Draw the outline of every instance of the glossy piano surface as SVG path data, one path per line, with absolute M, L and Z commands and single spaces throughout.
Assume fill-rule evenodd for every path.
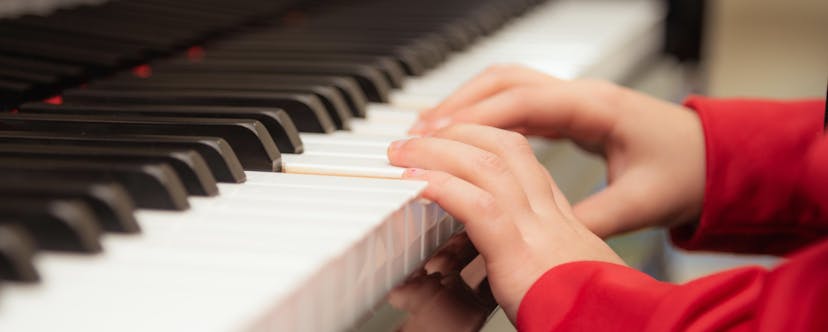
M 435 205 L 417 198 L 425 183 L 398 180 L 402 170 L 389 165 L 384 151 L 390 142 L 403 137 L 421 108 L 432 106 L 470 77 L 496 63 L 520 63 L 564 78 L 599 77 L 621 82 L 657 50 L 662 14 L 654 2 L 644 0 L 544 1 L 357 1 L 203 1 L 121 0 L 91 6 L 45 5 L 54 13 L 0 20 L 0 104 L 11 113 L 0 115 L 0 160 L 4 160 L 2 179 L 41 179 L 70 189 L 70 178 L 85 185 L 73 196 L 44 189 L 32 190 L 28 200 L 77 208 L 47 215 L 54 222 L 66 222 L 68 212 L 83 216 L 103 250 L 95 254 L 40 249 L 31 259 L 33 247 L 48 249 L 51 233 L 30 225 L 45 216 L 0 214 L 0 257 L 10 257 L 15 264 L 0 264 L 4 280 L 0 282 L 0 331 L 50 331 L 61 328 L 95 331 L 121 330 L 220 331 L 232 330 L 315 331 L 388 328 L 370 319 L 376 310 L 387 311 L 386 301 L 399 310 L 420 313 L 410 317 L 404 330 L 478 328 L 494 308 L 476 260 L 461 281 L 456 272 L 476 256 L 461 232 L 443 251 L 463 254 L 430 256 L 463 227 Z M 534 148 L 568 195 L 579 198 L 601 182 L 601 164 L 574 152 L 571 146 L 537 141 Z M 106 185 L 121 193 L 113 204 L 126 207 L 140 233 L 114 233 L 103 221 L 107 210 L 89 190 Z M 115 160 L 87 156 L 119 145 L 130 158 Z M 199 186 L 218 188 L 217 194 L 192 195 Z M 0 198 L 18 195 L 14 186 L 0 190 Z M 50 152 L 20 154 L 23 145 Z M 20 14 L 21 7 L 42 8 L 32 3 L 4 10 Z M 216 176 L 195 176 L 197 167 Z M 438 303 L 424 311 L 419 302 Z M 435 283 L 452 285 L 435 291 Z

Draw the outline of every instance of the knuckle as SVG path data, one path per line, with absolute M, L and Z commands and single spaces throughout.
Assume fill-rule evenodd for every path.
M 490 216 L 494 218 L 500 216 L 501 212 L 496 200 L 491 194 L 485 192 L 478 195 L 475 198 L 473 202 L 475 210 L 481 212 L 481 216 L 482 215 Z
M 503 130 L 498 135 L 497 140 L 500 147 L 504 152 L 515 153 L 523 155 L 528 154 L 533 154 L 533 151 L 527 139 L 522 135 L 516 132 Z
M 600 79 L 579 79 L 573 82 L 581 87 L 582 87 L 584 91 L 587 91 L 598 99 L 609 103 L 614 104 L 624 95 L 624 89 L 609 81 Z
M 538 95 L 544 93 L 544 91 L 540 90 L 536 87 L 518 87 L 506 91 L 505 96 L 513 107 L 517 109 L 523 109 L 530 105 L 531 105 L 531 101 L 535 99 Z
M 432 200 L 438 203 L 441 203 L 443 198 L 443 191 L 449 186 L 452 181 L 452 177 L 447 174 L 439 172 L 429 172 L 426 179 L 429 183 L 429 185 L 426 189 L 426 195 Z
M 431 180 L 430 182 L 439 188 L 443 188 L 449 185 L 453 181 L 453 177 L 450 175 L 445 173 L 439 172 L 432 172 L 431 175 Z
M 497 155 L 493 153 L 487 152 L 483 152 L 476 158 L 478 159 L 476 165 L 478 167 L 483 171 L 496 175 L 506 173 L 508 169 L 506 163 Z

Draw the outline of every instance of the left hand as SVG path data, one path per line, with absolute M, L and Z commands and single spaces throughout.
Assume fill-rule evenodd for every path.
M 511 320 L 515 321 L 521 300 L 537 279 L 552 267 L 569 262 L 590 260 L 623 264 L 622 260 L 598 237 L 592 233 L 575 218 L 570 205 L 551 177 L 536 159 L 526 139 L 521 135 L 510 131 L 477 125 L 461 124 L 445 128 L 428 137 L 395 142 L 389 148 L 388 154 L 391 164 L 408 168 L 403 178 L 428 181 L 428 185 L 422 197 L 434 201 L 465 225 L 468 236 L 485 260 L 488 277 L 494 296 Z

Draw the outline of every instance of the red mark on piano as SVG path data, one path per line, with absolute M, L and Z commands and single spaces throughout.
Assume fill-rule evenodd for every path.
M 50 104 L 59 105 L 63 103 L 63 101 L 62 96 L 58 95 L 51 97 L 44 100 L 44 102 Z
M 9 112 L 9 113 L 14 114 L 18 114 L 19 112 L 19 110 L 17 109 L 11 109 Z
M 187 51 L 187 56 L 189 60 L 196 62 L 202 60 L 205 56 L 205 52 L 202 46 L 191 46 Z
M 132 70 L 133 75 L 134 75 L 140 78 L 148 78 L 152 75 L 152 71 L 151 67 L 147 64 L 143 64 L 135 67 Z

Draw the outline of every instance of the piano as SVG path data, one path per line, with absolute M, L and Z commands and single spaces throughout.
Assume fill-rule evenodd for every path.
M 463 227 L 435 204 L 417 198 L 425 183 L 400 180 L 402 169 L 388 165 L 385 150 L 389 142 L 404 137 L 420 109 L 434 105 L 469 78 L 495 63 L 520 63 L 563 78 L 596 77 L 622 82 L 658 51 L 663 13 L 657 2 L 643 0 L 427 0 L 421 1 L 385 0 L 278 1 L 268 0 L 157 0 L 65 1 L 7 1 L 0 3 L 0 165 L 0 331 L 52 331 L 62 329 L 85 331 L 333 331 L 354 329 L 374 313 L 392 291 Z M 555 169 L 581 157 L 559 143 L 533 141 L 537 155 Z M 597 181 L 579 181 L 591 174 L 575 165 L 560 181 L 565 192 L 589 191 Z

